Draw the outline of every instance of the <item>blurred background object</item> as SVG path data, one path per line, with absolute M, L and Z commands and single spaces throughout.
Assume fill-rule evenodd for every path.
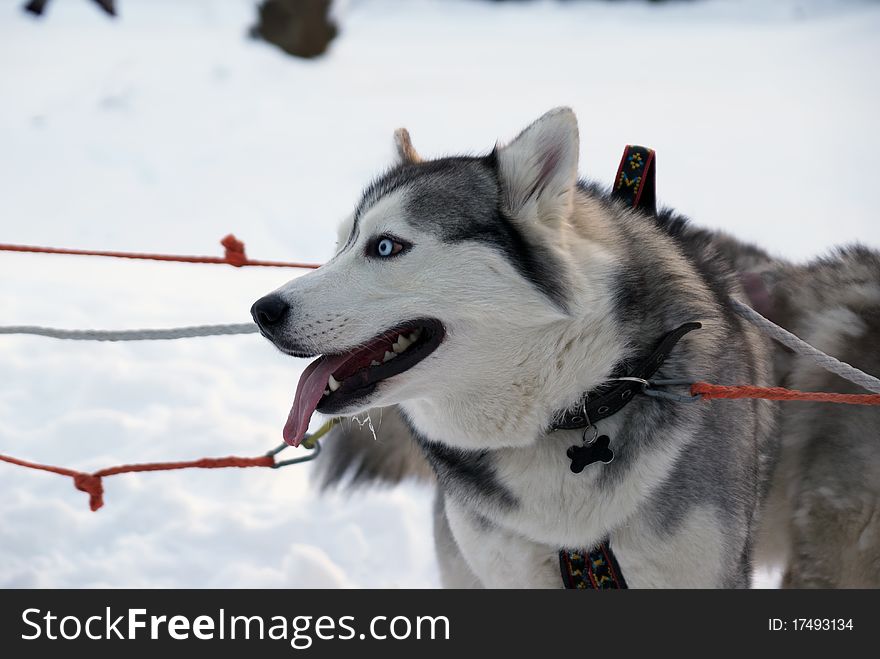
M 337 35 L 337 27 L 330 18 L 331 0 L 264 0 L 258 7 L 259 21 L 252 29 L 253 35 L 277 46 L 289 54 L 305 58 L 317 57 L 325 52 L 329 44 Z
M 42 16 L 50 0 L 31 0 L 24 6 L 24 10 L 38 16 Z M 94 2 L 103 10 L 108 14 L 112 16 L 116 16 L 116 10 L 114 4 L 114 0 L 91 0 Z

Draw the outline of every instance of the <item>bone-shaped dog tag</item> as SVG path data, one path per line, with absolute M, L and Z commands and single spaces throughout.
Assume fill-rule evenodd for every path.
M 567 450 L 567 455 L 571 460 L 571 471 L 575 473 L 580 473 L 587 466 L 595 462 L 600 462 L 607 464 L 613 460 L 614 454 L 609 446 L 610 442 L 609 436 L 605 435 L 601 435 L 591 443 L 578 446 L 572 446 Z

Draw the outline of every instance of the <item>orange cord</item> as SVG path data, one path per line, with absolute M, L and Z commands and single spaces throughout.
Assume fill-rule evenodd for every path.
M 255 457 L 244 457 L 207 458 L 191 461 L 182 462 L 148 463 L 115 466 L 91 473 L 81 472 L 61 467 L 30 462 L 0 454 L 0 461 L 27 468 L 45 471 L 73 478 L 74 484 L 77 489 L 90 495 L 90 509 L 94 512 L 104 506 L 102 477 L 128 473 L 154 471 L 163 471 L 193 468 L 209 469 L 233 467 L 243 468 L 254 467 L 276 467 L 274 454 Z
M 861 405 L 880 405 L 880 394 L 848 394 L 817 392 L 806 392 L 777 387 L 761 387 L 744 385 L 740 386 L 730 386 L 716 385 L 704 382 L 695 382 L 691 387 L 691 394 L 707 400 L 718 399 L 760 399 L 784 401 L 806 401 Z
M 205 458 L 197 460 L 180 462 L 146 463 L 110 467 L 91 473 L 81 472 L 61 467 L 30 462 L 0 454 L 0 460 L 17 466 L 59 474 L 73 478 L 75 487 L 90 495 L 90 509 L 95 512 L 103 506 L 103 487 L 102 478 L 125 473 L 174 470 L 192 468 L 210 469 L 223 468 L 278 467 L 273 454 L 256 457 Z M 696 382 L 690 386 L 691 395 L 700 397 L 705 400 L 722 399 L 760 399 L 784 401 L 806 401 L 864 405 L 880 405 L 880 394 L 847 394 L 797 391 L 779 387 L 737 386 L 716 385 L 704 382 Z
M 0 244 L 0 251 L 95 256 L 161 261 L 193 263 L 226 264 L 238 267 L 251 266 L 284 267 L 311 269 L 319 268 L 320 264 L 294 262 L 284 262 L 253 260 L 247 258 L 244 247 L 244 243 L 240 241 L 233 235 L 229 234 L 220 241 L 225 249 L 225 253 L 223 257 L 171 255 L 75 249 L 55 248 L 8 244 Z

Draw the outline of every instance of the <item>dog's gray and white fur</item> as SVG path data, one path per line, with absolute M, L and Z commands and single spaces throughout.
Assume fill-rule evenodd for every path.
M 780 423 L 782 451 L 760 534 L 761 561 L 784 567 L 784 587 L 880 588 L 880 408 L 812 403 L 799 403 L 784 407 Z M 773 320 L 820 349 L 871 374 L 880 374 L 880 253 L 861 247 L 851 247 L 804 265 L 785 265 L 774 271 L 768 281 L 769 303 L 765 313 Z M 811 360 L 778 349 L 776 370 L 782 386 L 809 391 L 865 393 L 854 385 L 815 366 Z
M 670 330 L 693 320 L 704 326 L 682 338 L 656 377 L 768 385 L 773 383 L 770 343 L 730 309 L 729 298 L 747 301 L 736 273 L 716 241 L 690 230 L 670 211 L 654 218 L 619 204 L 597 187 L 577 181 L 578 133 L 573 112 L 561 108 L 547 114 L 488 156 L 421 160 L 401 133 L 400 162 L 368 188 L 352 217 L 343 226 L 337 255 L 323 267 L 276 290 L 289 307 L 287 319 L 271 339 L 287 353 L 313 355 L 348 351 L 395 324 L 422 317 L 438 318 L 446 327 L 446 338 L 436 351 L 410 369 L 378 384 L 374 391 L 335 413 L 344 417 L 384 407 L 377 443 L 368 429 L 348 425 L 327 440 L 328 456 L 321 460 L 330 482 L 338 481 L 352 464 L 355 482 L 387 472 L 382 445 L 404 446 L 411 434 L 428 460 L 438 485 L 435 526 L 443 579 L 448 586 L 560 587 L 557 550 L 590 547 L 608 537 L 630 587 L 748 587 L 761 505 L 769 486 L 778 447 L 774 404 L 763 401 L 680 403 L 639 396 L 620 412 L 598 423 L 599 432 L 609 435 L 616 458 L 609 464 L 593 464 L 580 474 L 570 472 L 566 449 L 581 442 L 581 431 L 545 431 L 556 413 L 605 381 L 618 365 L 637 362 Z M 363 247 L 379 234 L 397 235 L 413 245 L 405 254 L 385 261 L 368 258 Z M 420 461 L 411 454 L 396 462 L 399 476 Z
M 816 404 L 784 405 L 780 411 L 782 452 L 758 538 L 758 561 L 766 565 L 784 568 L 784 587 L 880 587 L 880 410 Z M 877 345 L 880 340 L 880 254 L 863 247 L 848 248 L 805 265 L 793 265 L 722 233 L 709 231 L 678 220 L 665 224 L 666 230 L 696 244 L 711 244 L 742 278 L 752 305 L 774 321 L 867 372 L 880 373 Z M 375 431 L 359 426 L 337 426 L 318 465 L 317 481 L 325 488 L 343 486 L 350 488 L 380 483 L 393 484 L 410 477 L 434 482 L 428 466 L 397 406 L 372 413 L 382 419 Z M 807 360 L 796 357 L 780 345 L 775 348 L 774 384 L 812 391 L 856 391 L 849 384 L 818 369 Z M 445 583 L 479 585 L 460 556 L 445 519 L 442 493 L 435 508 L 435 534 L 438 558 Z M 400 152 L 415 154 L 406 132 L 397 135 Z

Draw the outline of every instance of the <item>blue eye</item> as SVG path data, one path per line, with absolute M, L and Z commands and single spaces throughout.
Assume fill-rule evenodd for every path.
M 368 243 L 366 251 L 367 256 L 382 258 L 390 258 L 400 253 L 411 245 L 405 242 L 388 235 L 380 235 Z
M 378 242 L 377 247 L 377 254 L 382 257 L 391 256 L 394 252 L 394 243 L 391 239 L 387 238 L 383 238 Z

